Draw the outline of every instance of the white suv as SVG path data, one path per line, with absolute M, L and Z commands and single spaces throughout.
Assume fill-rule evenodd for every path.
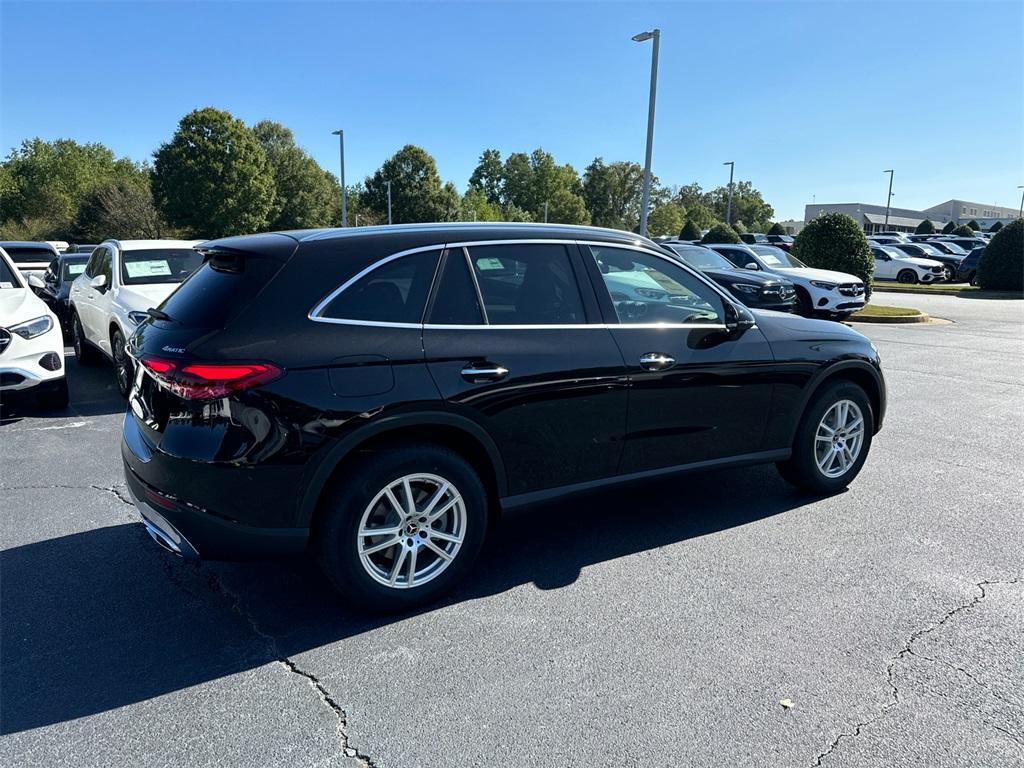
M 754 270 L 762 270 L 788 279 L 794 284 L 797 294 L 797 313 L 806 317 L 822 315 L 841 320 L 865 306 L 865 286 L 861 279 L 851 274 L 808 267 L 792 255 L 774 246 L 764 245 L 710 244 L 708 246 L 721 254 L 738 266 Z
M 925 284 L 944 281 L 946 275 L 944 266 L 941 262 L 924 258 L 911 256 L 896 247 L 872 244 L 871 250 L 875 260 L 874 278 L 884 280 L 896 280 L 901 283 L 911 284 L 920 282 Z
M 100 352 L 113 361 L 120 393 L 126 397 L 132 382 L 132 364 L 125 350 L 125 342 L 150 309 L 159 306 L 186 277 L 201 265 L 203 258 L 194 248 L 200 241 L 156 240 L 106 240 L 94 250 L 83 272 L 73 283 L 70 290 L 70 319 L 72 338 L 79 364 L 89 364 L 98 360 Z
M 19 390 L 33 390 L 39 403 L 47 407 L 62 408 L 68 404 L 68 391 L 64 366 L 64 343 L 60 324 L 54 314 L 31 289 L 5 250 L 0 247 L 0 400 L 5 392 Z

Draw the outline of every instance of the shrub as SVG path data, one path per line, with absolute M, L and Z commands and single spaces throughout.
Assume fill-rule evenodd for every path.
M 952 221 L 948 221 L 942 229 L 942 234 L 952 234 L 955 229 L 957 225 Z
M 732 227 L 720 222 L 712 226 L 702 239 L 703 243 L 733 243 L 738 244 L 742 242 Z
M 701 240 L 701 228 L 691 219 L 687 219 L 679 234 L 679 240 Z
M 926 219 L 917 226 L 915 232 L 918 234 L 934 234 L 936 230 L 934 224 L 930 220 Z
M 874 259 L 864 233 L 853 217 L 840 213 L 824 213 L 810 221 L 795 239 L 792 251 L 795 256 L 809 266 L 843 272 L 855 275 L 863 280 L 869 299 L 871 288 L 871 279 L 874 267 Z
M 985 249 L 978 264 L 977 281 L 982 289 L 1021 292 L 1024 288 L 1024 220 L 1019 219 L 997 231 Z
M 974 237 L 975 231 L 968 225 L 961 225 L 952 230 L 952 234 L 959 236 L 968 237 Z
M 997 232 L 1003 228 L 1003 223 L 998 221 L 990 226 L 989 232 L 993 233 Z
M 772 224 L 767 233 L 771 235 L 783 235 L 787 234 L 785 228 L 779 223 L 777 222 Z
M 980 231 L 981 228 L 977 221 L 972 219 L 968 222 L 967 226 L 974 231 Z

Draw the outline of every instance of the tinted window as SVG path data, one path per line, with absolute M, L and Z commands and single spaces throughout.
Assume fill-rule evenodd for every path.
M 112 277 L 111 250 L 108 248 L 101 248 L 96 256 L 94 276 L 104 275 L 107 279 L 107 287 L 111 286 Z
M 583 306 L 567 249 L 561 244 L 510 244 L 470 247 L 468 251 L 484 303 L 486 318 L 491 325 L 581 324 L 586 322 Z
M 802 268 L 807 266 L 795 257 L 783 250 L 775 246 L 755 245 L 750 247 L 764 262 L 771 266 L 777 266 L 781 268 Z
M 693 246 L 680 246 L 669 244 L 668 247 L 689 265 L 699 268 L 734 269 L 734 264 L 712 249 Z
M 484 322 L 476 291 L 463 248 L 447 251 L 439 284 L 431 311 L 429 322 L 433 324 L 458 325 L 476 325 Z
M 73 281 L 78 275 L 82 274 L 86 266 L 86 262 L 83 260 L 77 260 L 73 261 L 65 261 L 63 269 L 63 281 Z
M 754 259 L 746 252 L 738 249 L 726 248 L 723 247 L 714 249 L 738 267 L 743 267 L 748 263 L 752 262 L 756 263 Z
M 625 324 L 648 323 L 716 324 L 724 321 L 724 306 L 721 298 L 714 290 L 682 268 L 665 259 L 644 252 L 606 246 L 589 246 L 612 300 L 619 322 Z
M 150 249 L 123 251 L 121 255 L 120 279 L 123 285 L 144 284 L 166 284 L 180 283 L 203 263 L 203 257 L 199 252 L 189 248 L 172 248 L 170 249 Z
M 173 321 L 186 327 L 199 328 L 218 328 L 224 326 L 238 315 L 276 274 L 282 263 L 269 258 L 248 255 L 225 257 L 215 255 L 188 278 L 160 305 L 160 309 L 168 314 Z
M 0 287 L 7 288 L 20 288 L 21 284 L 19 280 L 15 275 L 5 259 L 0 258 Z
M 19 246 L 5 247 L 6 251 L 14 263 L 48 262 L 54 257 L 54 253 L 51 249 Z
M 439 251 L 429 251 L 398 258 L 381 265 L 348 287 L 331 302 L 322 314 L 323 317 L 361 321 L 417 324 L 421 322 L 425 305 L 439 257 Z

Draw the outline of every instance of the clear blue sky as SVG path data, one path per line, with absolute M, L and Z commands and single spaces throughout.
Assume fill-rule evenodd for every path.
M 249 123 L 268 118 L 282 122 L 326 169 L 337 169 L 336 127 L 345 128 L 348 180 L 361 180 L 404 143 L 420 144 L 436 157 L 441 175 L 463 189 L 482 149 L 493 146 L 505 153 L 542 147 L 582 171 L 592 158 L 643 160 L 650 45 L 631 42 L 631 34 L 659 25 L 662 39 L 653 171 L 667 184 L 698 182 L 708 189 L 728 180 L 724 160 L 735 160 L 738 178 L 751 180 L 775 207 L 778 218 L 801 218 L 807 202 L 884 202 L 887 168 L 896 168 L 893 205 L 917 209 L 954 197 L 1016 206 L 1024 179 L 1024 3 L 912 3 L 394 3 L 0 3 L 0 139 L 4 153 L 29 136 L 103 142 L 119 154 L 146 161 L 188 110 L 209 105 L 228 110 Z

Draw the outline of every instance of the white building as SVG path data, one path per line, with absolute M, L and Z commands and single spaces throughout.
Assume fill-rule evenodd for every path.
M 956 225 L 965 224 L 973 219 L 982 229 L 987 230 L 997 221 L 1007 224 L 1018 218 L 1018 209 L 1008 208 L 959 200 L 950 200 L 922 211 L 917 210 L 889 207 L 887 224 L 886 206 L 863 203 L 831 203 L 806 205 L 804 221 L 809 221 L 822 213 L 831 212 L 845 213 L 855 219 L 867 234 L 888 231 L 913 232 L 922 221 L 929 219 L 938 231 L 951 221 Z

